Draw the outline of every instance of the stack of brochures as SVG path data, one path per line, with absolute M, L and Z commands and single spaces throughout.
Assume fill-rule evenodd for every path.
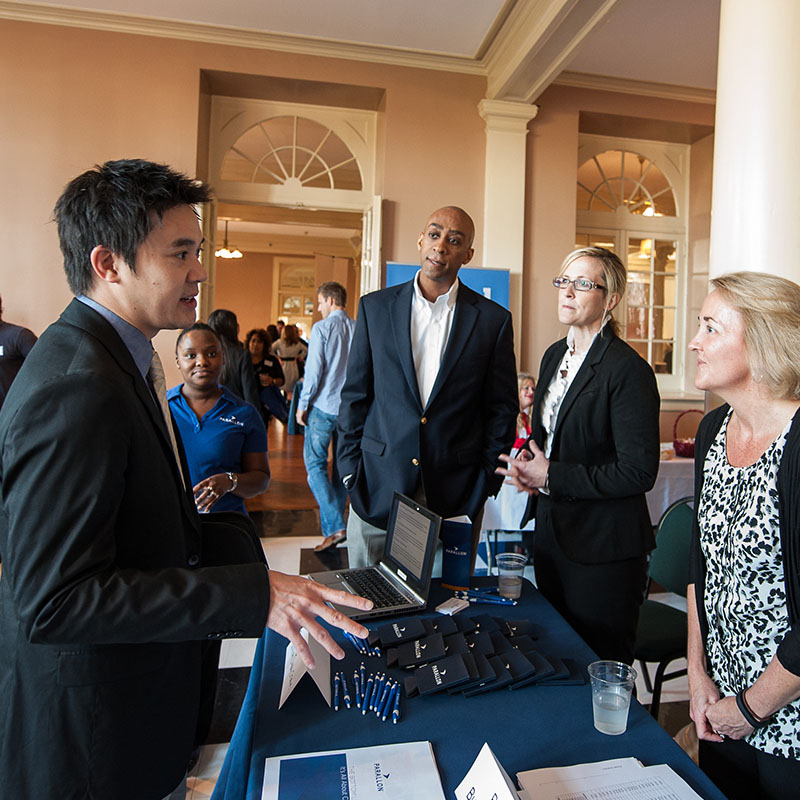
M 561 800 L 565 798 L 603 798 L 612 797 L 616 800 L 699 800 L 700 796 L 689 787 L 668 765 L 644 766 L 636 758 L 621 758 L 604 761 L 563 767 L 544 768 L 517 773 L 520 800 Z
M 609 800 L 699 800 L 699 796 L 667 765 L 645 767 L 636 758 L 623 758 L 564 767 L 541 768 L 517 773 L 518 791 L 487 743 L 485 744 L 455 792 L 456 800 Z
M 296 800 L 301 797 L 316 800 L 405 800 L 445 800 L 440 777 L 430 742 L 411 742 L 350 749 L 344 749 L 266 758 L 262 800 Z

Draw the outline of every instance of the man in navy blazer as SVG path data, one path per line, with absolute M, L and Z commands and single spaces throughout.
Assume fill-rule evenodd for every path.
M 449 206 L 432 213 L 418 239 L 421 268 L 412 281 L 363 296 L 360 302 L 339 415 L 338 469 L 350 494 L 351 506 L 347 532 L 348 551 L 351 567 L 375 563 L 381 558 L 392 498 L 395 490 L 414 498 L 443 517 L 467 515 L 477 523 L 487 496 L 498 491 L 502 480 L 493 473 L 499 454 L 508 452 L 513 444 L 518 406 L 512 326 L 510 312 L 458 282 L 458 270 L 473 257 L 474 224 L 464 210 Z
M 56 216 L 68 281 L 76 297 L 32 349 L 0 412 L 0 551 L 4 557 L 0 596 L 0 782 L 7 798 L 151 800 L 178 795 L 194 743 L 200 699 L 203 643 L 230 637 L 259 637 L 266 625 L 291 639 L 306 660 L 310 655 L 299 629 L 304 627 L 338 658 L 344 655 L 315 617 L 321 617 L 353 632 L 365 629 L 325 606 L 326 599 L 372 607 L 337 591 L 331 595 L 309 581 L 268 570 L 263 563 L 228 566 L 205 566 L 197 514 L 179 440 L 159 401 L 159 385 L 151 339 L 161 328 L 182 328 L 194 322 L 198 286 L 207 276 L 199 260 L 202 238 L 194 206 L 209 199 L 209 188 L 165 167 L 145 161 L 116 161 L 90 170 L 69 183 L 57 205 Z

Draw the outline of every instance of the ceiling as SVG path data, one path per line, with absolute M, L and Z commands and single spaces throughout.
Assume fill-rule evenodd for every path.
M 0 18 L 25 20 L 281 50 L 484 75 L 487 79 L 487 98 L 533 103 L 552 82 L 713 103 L 715 87 L 720 0 L 415 0 L 181 0 L 90 0 L 30 3 L 0 0 Z M 349 230 L 347 236 L 360 235 L 360 231 Z
M 720 0 L 434 0 L 229 0 L 90 0 L 30 3 L 9 1 L 0 3 L 0 18 L 36 19 L 136 31 L 146 24 L 180 38 L 198 38 L 203 29 L 223 40 L 226 36 L 249 36 L 254 43 L 259 35 L 267 46 L 301 48 L 303 44 L 317 46 L 327 44 L 351 48 L 354 58 L 360 48 L 372 59 L 381 61 L 381 54 L 393 60 L 427 56 L 431 65 L 476 72 L 492 73 L 492 62 L 503 62 L 503 55 L 492 51 L 515 49 L 514 58 L 523 61 L 525 49 L 560 41 L 564 33 L 571 35 L 570 47 L 563 49 L 560 69 L 601 76 L 712 90 L 715 86 Z

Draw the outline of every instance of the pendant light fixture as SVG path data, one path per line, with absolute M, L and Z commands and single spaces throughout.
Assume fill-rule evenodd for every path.
M 242 252 L 236 248 L 230 250 L 228 246 L 228 221 L 226 218 L 225 225 L 224 247 L 215 251 L 215 256 L 220 258 L 231 259 L 235 259 L 242 258 L 243 256 Z

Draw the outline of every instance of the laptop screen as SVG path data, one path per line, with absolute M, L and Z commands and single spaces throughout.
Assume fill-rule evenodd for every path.
M 430 578 L 441 521 L 439 516 L 401 494 L 395 492 L 388 526 L 384 560 L 396 572 L 403 572 L 401 576 L 418 591 L 423 588 L 427 589 Z

